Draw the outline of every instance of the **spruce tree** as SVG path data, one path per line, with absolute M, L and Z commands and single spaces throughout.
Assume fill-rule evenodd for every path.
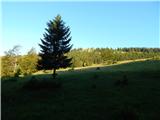
M 46 31 L 43 35 L 43 37 L 45 38 L 41 39 L 41 44 L 38 45 L 41 47 L 41 51 L 39 54 L 39 55 L 41 58 L 38 63 L 40 65 L 38 65 L 40 69 L 49 70 L 53 69 L 53 76 L 55 79 L 56 75 L 56 70 L 60 68 L 65 68 L 71 65 L 72 64 L 71 61 L 72 59 L 67 57 L 66 54 L 67 53 L 71 50 L 72 46 L 73 45 L 69 44 L 71 40 L 70 33 L 70 29 L 67 25 L 66 27 L 65 24 L 63 20 L 62 20 L 60 15 L 57 15 L 52 21 L 50 20 L 47 24 L 47 28 L 45 29 Z

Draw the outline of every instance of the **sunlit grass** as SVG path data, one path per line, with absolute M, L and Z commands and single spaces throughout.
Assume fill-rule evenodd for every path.
M 74 71 L 79 70 L 77 71 L 81 70 L 90 69 L 91 71 L 91 68 L 96 69 L 98 67 L 106 67 L 110 66 L 119 65 L 121 64 L 134 62 L 141 61 L 145 61 L 150 59 L 149 57 L 148 59 L 144 59 L 130 60 L 118 61 L 117 63 L 113 64 L 109 64 L 109 65 L 104 63 L 102 64 L 95 64 L 91 66 L 81 67 L 76 67 L 75 66 Z M 45 74 L 52 74 L 53 71 L 51 70 L 45 70 L 45 73 L 44 70 L 41 70 L 37 72 L 32 75 Z M 61 68 L 56 71 L 58 72 L 63 72 L 66 71 L 64 72 L 71 70 L 71 68 L 64 68 L 66 69 Z

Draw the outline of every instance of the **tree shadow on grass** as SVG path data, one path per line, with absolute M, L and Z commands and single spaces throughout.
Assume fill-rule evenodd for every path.
M 30 80 L 23 85 L 25 86 L 21 87 L 26 90 L 36 91 L 34 90 L 38 91 L 43 90 L 56 90 L 62 88 L 62 84 L 57 80 L 53 79 L 55 80 L 52 80 L 48 78 L 43 78 L 39 79 L 34 76 L 32 76 Z

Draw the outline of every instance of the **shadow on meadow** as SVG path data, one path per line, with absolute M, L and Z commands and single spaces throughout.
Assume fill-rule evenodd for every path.
M 8 120 L 12 119 L 21 120 L 35 120 L 44 119 L 53 120 L 51 119 L 60 120 L 86 120 L 90 119 L 95 120 L 107 120 L 105 119 L 114 120 L 157 120 L 160 118 L 159 114 L 160 102 L 160 90 L 159 88 L 160 84 L 160 80 L 159 69 L 153 70 L 154 68 L 147 70 L 147 69 L 139 71 L 136 68 L 134 71 L 130 68 L 134 64 L 125 64 L 124 66 L 120 65 L 121 69 L 117 69 L 118 66 L 110 70 L 110 68 L 93 68 L 92 70 L 74 71 L 67 71 L 63 74 L 64 73 L 59 73 L 56 80 L 52 80 L 52 75 L 48 74 L 34 75 L 24 77 L 14 78 L 8 78 L 8 80 L 2 80 L 2 93 L 1 97 L 2 105 L 2 120 Z M 126 67 L 129 67 L 129 70 L 127 71 Z M 150 66 L 154 66 L 151 63 Z M 143 64 L 147 65 L 146 63 Z

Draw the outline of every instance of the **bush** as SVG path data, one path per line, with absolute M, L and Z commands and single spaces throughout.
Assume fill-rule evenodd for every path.
M 153 60 L 160 60 L 160 56 L 155 56 L 154 55 Z
M 113 61 L 112 64 L 116 64 L 117 62 L 118 61 Z
M 113 63 L 113 61 L 111 60 L 107 60 L 107 64 L 109 65 Z
M 97 67 L 96 70 L 100 70 L 100 67 Z
M 32 78 L 23 86 L 24 89 L 31 90 L 54 90 L 58 89 L 62 87 L 62 84 L 58 82 L 49 80 L 48 79 L 38 80 L 34 77 L 30 77 Z

